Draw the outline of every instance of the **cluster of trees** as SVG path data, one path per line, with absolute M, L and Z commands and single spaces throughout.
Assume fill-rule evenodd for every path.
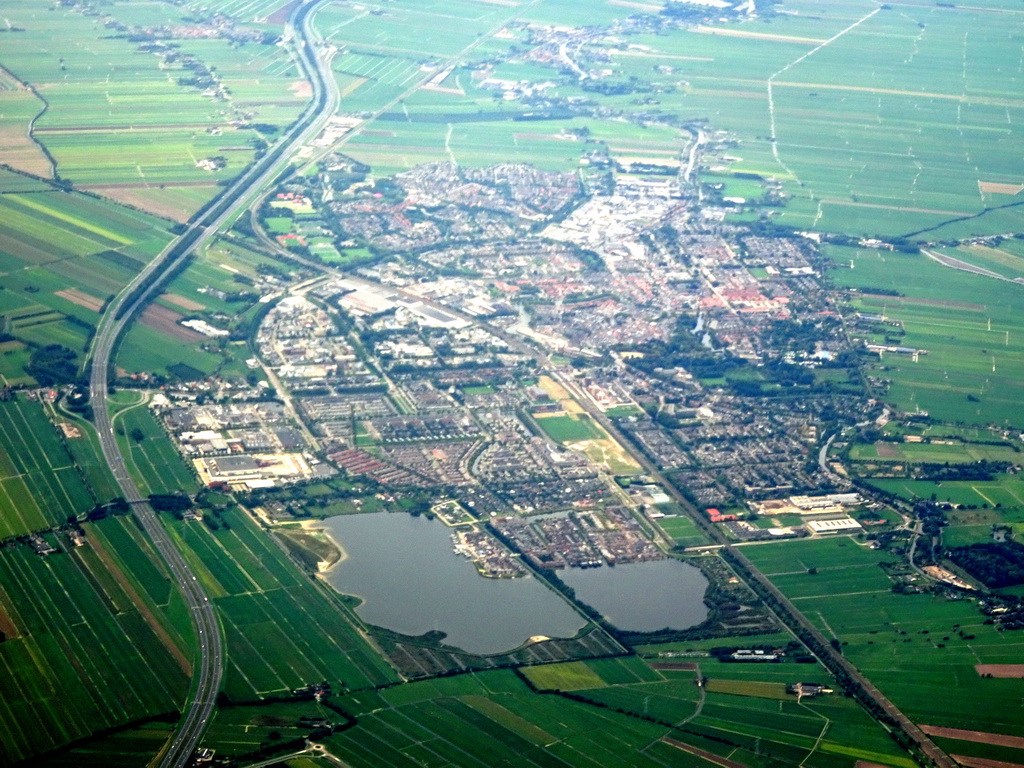
M 982 460 L 973 463 L 951 464 L 947 462 L 943 464 L 931 463 L 919 464 L 914 467 L 913 474 L 916 478 L 937 481 L 994 481 L 996 475 L 1005 472 L 1013 466 L 1008 462 Z
M 747 364 L 743 359 L 735 357 L 724 351 L 709 349 L 702 344 L 700 335 L 693 332 L 696 322 L 695 318 L 684 313 L 679 318 L 673 334 L 667 342 L 656 340 L 641 345 L 640 351 L 644 352 L 644 357 L 630 360 L 630 364 L 650 375 L 657 368 L 683 367 L 699 378 L 719 378 Z
M 98 505 L 85 514 L 88 521 L 95 521 L 103 519 L 109 515 L 123 515 L 131 512 L 131 507 L 125 499 L 118 497 L 107 503 Z
M 33 350 L 29 363 L 25 369 L 41 386 L 48 387 L 75 382 L 78 378 L 77 354 L 72 350 L 59 344 L 51 344 Z
M 193 506 L 191 498 L 185 494 L 151 494 L 148 498 L 150 504 L 156 512 L 168 512 L 181 519 L 183 513 Z
M 928 501 L 918 501 L 914 507 L 914 514 L 922 524 L 922 532 L 928 537 L 935 537 L 939 535 L 942 528 L 948 525 L 948 521 L 944 508 L 938 504 Z
M 958 566 L 990 588 L 1001 588 L 1024 584 L 1024 546 L 1014 541 L 977 543 L 952 549 L 947 552 L 948 558 Z

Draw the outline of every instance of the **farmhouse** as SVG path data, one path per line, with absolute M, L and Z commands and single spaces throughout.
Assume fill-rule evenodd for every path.
M 754 663 L 773 663 L 781 661 L 782 654 L 764 651 L 765 650 L 738 649 L 727 658 L 735 662 Z
M 786 688 L 787 693 L 795 695 L 799 698 L 809 697 L 810 698 L 823 694 L 829 694 L 834 692 L 832 688 L 826 685 L 815 683 L 803 682 L 789 683 Z
M 29 542 L 30 544 L 38 555 L 43 556 L 55 553 L 58 551 L 56 548 L 40 535 L 34 534 L 29 536 Z

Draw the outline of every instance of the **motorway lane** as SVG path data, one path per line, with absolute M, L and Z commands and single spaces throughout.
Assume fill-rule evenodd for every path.
M 91 355 L 90 392 L 94 421 L 103 454 L 125 499 L 132 504 L 134 513 L 166 564 L 171 577 L 183 593 L 197 632 L 198 671 L 194 667 L 192 699 L 173 739 L 159 759 L 161 768 L 179 768 L 188 764 L 212 712 L 222 676 L 224 654 L 217 614 L 191 569 L 135 483 L 121 455 L 113 429 L 108 400 L 108 376 L 116 343 L 134 315 L 149 299 L 160 279 L 183 262 L 190 252 L 204 244 L 262 188 L 277 175 L 286 159 L 318 133 L 336 111 L 339 97 L 327 60 L 320 58 L 310 43 L 309 19 L 324 0 L 315 0 L 296 7 L 290 23 L 295 39 L 296 52 L 304 73 L 313 84 L 314 95 L 311 104 L 278 145 L 228 187 L 208 215 L 202 216 L 164 249 L 108 306 L 97 327 Z M 191 245 L 176 252 L 175 248 L 192 237 Z

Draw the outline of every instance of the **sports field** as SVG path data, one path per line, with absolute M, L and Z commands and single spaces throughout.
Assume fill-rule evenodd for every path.
M 680 511 L 675 517 L 662 518 L 657 521 L 660 528 L 681 547 L 688 547 L 699 546 L 709 543 L 708 539 L 688 516 Z M 658 505 L 663 508 L 668 505 Z
M 604 437 L 604 432 L 594 425 L 586 414 L 575 414 L 573 415 L 561 415 L 541 416 L 537 418 L 537 423 L 546 434 L 558 443 L 572 443 L 589 440 L 598 439 Z

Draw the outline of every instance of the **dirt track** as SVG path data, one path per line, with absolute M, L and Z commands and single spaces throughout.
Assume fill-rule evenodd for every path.
M 714 764 L 727 768 L 747 768 L 745 765 L 719 756 L 668 737 L 663 737 L 662 741 L 680 750 L 694 755 Z
M 966 768 L 1024 768 L 1023 766 L 1019 764 L 983 758 L 953 754 L 955 755 L 950 755 L 959 763 Z
M 974 666 L 976 671 L 979 675 L 988 675 L 994 678 L 1004 678 L 1017 679 L 1024 678 L 1024 664 L 979 664 Z
M 694 662 L 650 662 L 649 666 L 655 670 L 676 671 L 695 671 L 698 665 Z
M 82 291 L 76 288 L 72 288 L 56 291 L 54 295 L 61 297 L 77 305 L 98 313 L 102 308 L 105 301 Z
M 143 312 L 140 319 L 143 324 L 177 340 L 189 343 L 196 343 L 206 338 L 202 334 L 179 325 L 178 321 L 185 316 L 162 306 L 151 304 Z
M 179 295 L 171 293 L 164 293 L 159 297 L 166 301 L 182 308 L 188 311 L 203 311 L 207 308 L 204 305 Z
M 926 725 L 920 725 L 919 728 L 925 733 L 929 735 L 978 743 L 1024 749 L 1024 737 L 1002 734 L 973 731 Z

